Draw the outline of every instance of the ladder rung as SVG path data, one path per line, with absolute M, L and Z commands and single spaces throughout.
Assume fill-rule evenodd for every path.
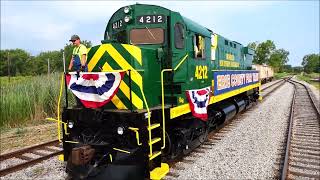
M 160 155 L 161 153 L 161 151 L 156 151 L 154 152 L 153 152 L 152 156 L 148 155 L 150 156 L 149 159 L 150 160 L 151 160 Z
M 150 141 L 152 142 L 149 142 L 149 145 L 155 144 L 156 143 L 162 140 L 160 139 L 162 138 L 156 137 L 158 138 L 154 138 Z
M 147 130 L 151 130 L 154 129 L 158 127 L 160 127 L 160 123 L 155 123 L 157 124 L 153 124 L 147 128 L 149 129 Z

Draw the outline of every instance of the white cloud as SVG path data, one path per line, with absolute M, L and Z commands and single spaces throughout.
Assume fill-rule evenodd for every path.
M 4 37 L 7 33 L 15 33 L 16 37 L 23 36 L 30 36 L 30 34 L 32 38 L 39 39 L 46 41 L 53 41 L 60 37 L 67 32 L 71 30 L 72 30 L 72 24 L 62 24 L 53 20 L 48 17 L 44 17 L 33 20 L 34 16 L 28 15 L 21 16 L 17 15 L 13 15 L 15 16 L 11 16 L 1 17 L 1 21 L 3 33 Z

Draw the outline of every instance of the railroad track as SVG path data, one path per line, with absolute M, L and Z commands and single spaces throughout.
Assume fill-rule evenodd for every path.
M 261 89 L 262 93 L 262 97 L 264 98 L 269 96 L 271 93 L 272 92 L 279 88 L 283 85 L 286 83 L 284 82 L 286 82 L 292 78 L 293 77 L 285 77 L 287 78 L 283 78 L 277 82 Z
M 316 106 L 316 102 L 312 97 L 309 90 L 304 84 L 294 81 L 290 80 L 289 82 L 293 84 L 295 88 L 291 108 L 289 119 L 289 124 L 288 128 L 287 139 L 284 146 L 286 146 L 284 156 L 280 165 L 281 179 L 320 179 L 320 113 Z
M 57 155 L 62 154 L 63 151 L 59 145 L 59 141 L 58 140 L 54 140 L 45 143 L 30 147 L 26 148 L 13 152 L 1 155 L 0 156 L 1 167 L 0 172 L 0 177 L 19 170 L 23 169 L 32 165 L 40 162 L 49 158 Z M 5 167 L 2 166 L 7 163 L 3 163 L 6 161 L 10 161 L 10 159 L 14 159 L 20 161 L 19 163 L 15 164 L 11 164 Z M 34 157 L 30 157 L 30 155 L 32 156 Z M 43 152 L 48 152 L 46 153 Z

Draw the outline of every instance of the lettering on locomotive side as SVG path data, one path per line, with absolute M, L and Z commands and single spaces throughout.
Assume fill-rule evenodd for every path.
M 226 59 L 229 60 L 234 61 L 235 59 L 233 54 L 231 54 L 227 53 L 226 55 Z
M 230 75 L 228 74 L 226 75 L 218 75 L 217 78 L 217 89 L 220 90 L 225 89 L 230 87 Z
M 114 29 L 118 29 L 118 28 L 122 27 L 122 20 L 121 19 L 117 21 L 112 24 L 112 28 Z
M 234 61 L 220 60 L 219 63 L 220 66 L 223 67 L 240 67 L 240 64 L 239 63 Z
M 231 77 L 231 87 L 239 86 L 244 84 L 246 78 L 245 74 L 232 74 Z
M 232 90 L 246 86 L 251 84 L 256 83 L 259 81 L 259 76 L 258 72 L 254 71 L 255 72 L 230 71 L 226 71 L 228 72 L 214 72 L 214 81 L 215 83 L 213 87 L 217 87 L 214 90 L 214 94 L 216 95 Z

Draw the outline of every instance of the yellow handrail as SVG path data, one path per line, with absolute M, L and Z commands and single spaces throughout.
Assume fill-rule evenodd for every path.
M 140 91 L 142 95 L 145 106 L 146 106 L 147 112 L 148 123 L 148 127 L 151 127 L 151 122 L 150 115 L 151 117 L 149 106 L 148 108 L 148 104 L 146 100 L 144 92 L 142 88 L 142 87 L 139 86 Z M 152 140 L 151 137 L 151 131 L 149 131 L 149 142 L 150 144 Z M 150 147 L 150 156 L 152 156 L 152 146 L 148 146 Z M 139 74 L 135 69 L 131 69 L 132 72 Z
M 62 121 L 56 120 L 58 119 L 50 118 L 46 118 L 46 120 L 55 121 L 58 123 L 59 123 L 63 124 L 66 136 L 67 135 L 69 134 L 67 131 L 67 123 L 66 123 Z M 60 130 L 58 133 L 58 137 L 59 141 L 61 142 L 63 141 L 60 141 L 62 139 L 59 139 L 60 136 L 59 135 Z
M 186 59 L 188 56 L 188 54 L 186 54 L 179 63 L 174 69 L 175 72 Z
M 164 83 L 163 76 L 164 72 L 169 72 L 176 71 L 186 59 L 188 56 L 188 54 L 186 54 L 181 60 L 177 66 L 173 69 L 163 69 L 161 72 L 161 87 L 162 103 L 162 113 L 163 129 L 163 146 L 160 148 L 163 149 L 165 148 L 165 119 L 164 102 Z
M 143 144 L 141 143 L 140 142 L 139 138 L 140 140 L 139 135 L 139 131 L 138 133 L 139 128 L 128 127 L 130 128 L 127 128 L 135 132 L 136 134 L 137 143 L 139 146 Z
M 143 97 L 143 100 L 146 106 L 147 112 L 148 123 L 148 127 L 152 127 L 151 126 L 150 111 L 148 105 L 143 91 L 141 87 L 139 87 L 140 90 Z M 152 140 L 151 137 L 151 132 L 149 129 L 148 133 L 149 131 L 149 142 L 150 144 Z M 152 146 L 148 146 L 150 147 L 150 156 L 152 156 Z M 137 73 L 139 72 L 133 71 Z
M 117 148 L 113 148 L 113 150 L 114 150 L 125 153 L 130 154 L 131 152 Z
M 161 72 L 161 86 L 162 102 L 162 113 L 163 129 L 163 146 L 160 148 L 163 149 L 165 148 L 165 118 L 164 103 L 164 89 L 163 76 L 164 72 L 171 72 L 174 70 L 170 69 L 163 69 Z
M 60 91 L 58 101 L 57 111 L 58 115 L 57 113 L 58 125 L 58 133 L 59 131 L 58 136 L 58 138 L 61 143 L 60 127 L 60 122 L 59 124 L 60 118 L 60 106 L 62 94 L 63 89 L 64 77 L 64 72 L 61 77 L 60 86 Z
M 64 75 L 65 74 L 62 74 L 60 84 L 60 89 L 58 101 L 57 110 L 57 124 L 58 138 L 59 142 L 63 142 L 61 141 L 61 137 L 60 130 L 61 132 L 60 125 L 60 106 L 62 93 L 63 89 Z M 52 118 L 47 118 L 45 119 L 52 120 L 56 120 Z M 65 128 L 66 131 L 66 125 L 64 126 Z

